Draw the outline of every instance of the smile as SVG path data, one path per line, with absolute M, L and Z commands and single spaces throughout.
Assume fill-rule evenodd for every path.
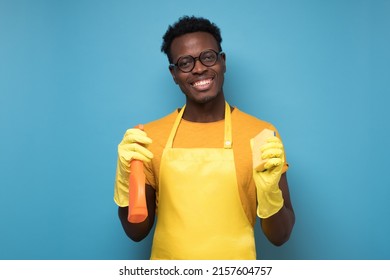
M 211 84 L 213 80 L 212 78 L 208 78 L 210 79 L 205 79 L 196 81 L 192 83 L 191 82 L 191 86 L 197 89 L 207 89 Z

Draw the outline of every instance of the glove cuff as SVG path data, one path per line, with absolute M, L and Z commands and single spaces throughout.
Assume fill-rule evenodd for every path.
M 257 199 L 258 203 L 257 210 L 257 214 L 260 218 L 264 219 L 269 217 L 275 214 L 283 207 L 284 203 L 283 194 L 282 196 L 282 191 L 281 191 L 278 186 L 275 190 L 269 192 L 265 192 L 258 189 L 257 190 Z
M 118 160 L 118 162 L 115 179 L 114 190 L 114 200 L 118 206 L 123 207 L 124 207 L 128 206 L 129 202 L 129 172 L 123 169 L 119 162 Z

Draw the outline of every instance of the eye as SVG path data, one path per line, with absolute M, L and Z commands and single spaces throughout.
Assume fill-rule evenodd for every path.
M 182 57 L 178 62 L 178 67 L 183 69 L 191 67 L 193 61 L 191 57 Z
M 211 51 L 208 51 L 202 54 L 202 61 L 207 62 L 214 62 L 216 59 L 216 55 L 215 53 Z

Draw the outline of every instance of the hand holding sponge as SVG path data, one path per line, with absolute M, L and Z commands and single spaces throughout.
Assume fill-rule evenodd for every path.
M 283 145 L 280 139 L 276 137 L 274 131 L 267 129 L 265 129 L 249 141 L 252 149 L 253 163 L 253 178 L 256 186 L 258 206 L 257 207 L 257 213 L 260 218 L 267 218 L 278 212 L 283 206 L 284 202 L 282 193 L 279 187 L 279 182 L 281 177 L 284 164 L 284 150 Z

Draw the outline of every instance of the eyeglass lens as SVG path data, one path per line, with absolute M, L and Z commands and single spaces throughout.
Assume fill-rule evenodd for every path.
M 212 50 L 208 50 L 201 53 L 200 53 L 199 57 L 193 58 L 195 57 L 189 56 L 185 56 L 178 59 L 177 65 L 180 70 L 184 72 L 190 72 L 194 68 L 196 59 L 199 59 L 201 63 L 205 66 L 209 67 L 214 65 L 216 62 L 218 58 L 218 53 Z

